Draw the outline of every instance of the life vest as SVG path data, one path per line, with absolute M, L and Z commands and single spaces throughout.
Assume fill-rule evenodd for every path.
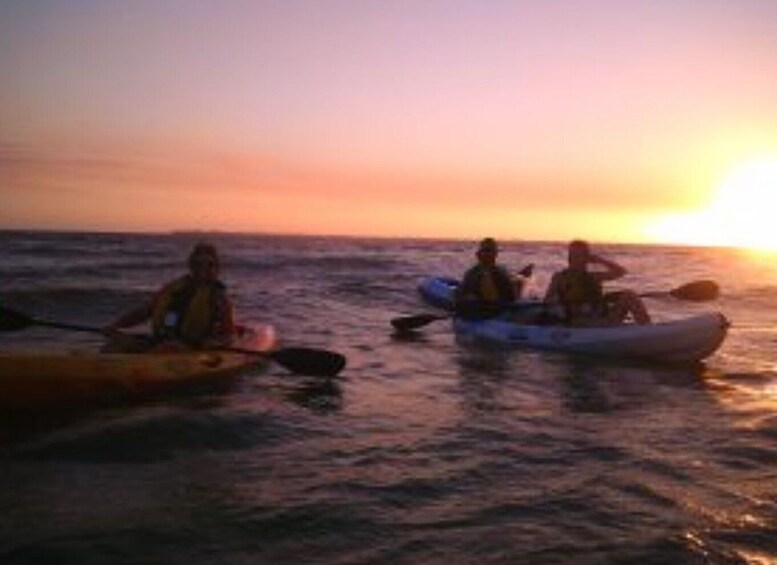
M 156 299 L 152 313 L 152 325 L 154 336 L 161 339 L 178 339 L 191 344 L 198 344 L 211 335 L 215 325 L 222 317 L 227 306 L 225 285 L 219 281 L 204 285 L 195 283 L 191 276 L 187 275 L 175 281 L 166 287 Z
M 603 297 L 602 284 L 592 275 L 585 271 L 566 269 L 558 275 L 558 287 L 559 301 L 564 305 L 568 317 L 574 317 L 582 313 L 603 312 L 605 307 Z
M 514 301 L 515 297 L 515 292 L 509 275 L 500 267 L 488 268 L 477 265 L 469 270 L 465 275 L 462 284 L 462 294 L 464 298 L 496 303 L 501 302 L 505 303 Z
M 485 301 L 496 302 L 500 300 L 500 293 L 495 278 L 494 271 L 483 270 L 480 275 L 479 286 L 478 290 L 480 299 Z

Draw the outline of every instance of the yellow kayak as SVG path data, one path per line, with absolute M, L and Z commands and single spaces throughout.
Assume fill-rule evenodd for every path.
M 0 413 L 35 408 L 84 405 L 152 396 L 187 386 L 222 382 L 231 378 L 244 369 L 268 363 L 266 357 L 233 351 L 206 350 L 165 353 L 102 353 L 80 350 L 59 352 L 27 350 L 0 351 Z M 276 345 L 276 336 L 273 326 L 265 325 L 252 328 L 243 328 L 232 345 L 237 348 L 259 352 L 272 352 Z

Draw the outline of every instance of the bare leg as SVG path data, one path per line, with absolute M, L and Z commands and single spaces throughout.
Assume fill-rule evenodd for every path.
M 629 315 L 633 316 L 635 323 L 643 325 L 652 323 L 651 318 L 645 307 L 643 302 L 637 294 L 629 290 L 616 292 L 607 298 L 611 299 L 610 315 L 619 322 L 625 320 Z

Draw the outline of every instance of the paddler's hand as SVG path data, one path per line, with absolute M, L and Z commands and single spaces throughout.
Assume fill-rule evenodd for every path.
M 594 273 L 600 278 L 600 282 L 615 280 L 627 274 L 627 270 L 622 266 L 614 261 L 589 252 L 588 261 L 589 264 L 597 264 L 605 268 L 606 271 Z
M 522 296 L 527 283 L 531 277 L 534 269 L 534 264 L 530 263 L 522 268 L 513 278 L 513 283 L 515 291 L 516 300 L 520 300 Z

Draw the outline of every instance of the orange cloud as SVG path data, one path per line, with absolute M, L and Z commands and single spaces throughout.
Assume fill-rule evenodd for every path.
M 0 212 L 0 225 L 7 227 L 45 227 L 70 229 L 133 230 L 208 229 L 294 233 L 445 236 L 468 237 L 485 231 L 494 235 L 549 239 L 581 236 L 614 239 L 638 232 L 632 227 L 642 213 L 673 205 L 667 191 L 657 195 L 647 186 L 652 180 L 623 175 L 609 176 L 605 170 L 503 171 L 486 175 L 475 172 L 442 172 L 411 167 L 388 169 L 326 165 L 279 158 L 271 155 L 207 150 L 192 144 L 154 140 L 72 141 L 54 138 L 46 143 L 26 144 L 0 143 L 0 193 L 8 204 Z

